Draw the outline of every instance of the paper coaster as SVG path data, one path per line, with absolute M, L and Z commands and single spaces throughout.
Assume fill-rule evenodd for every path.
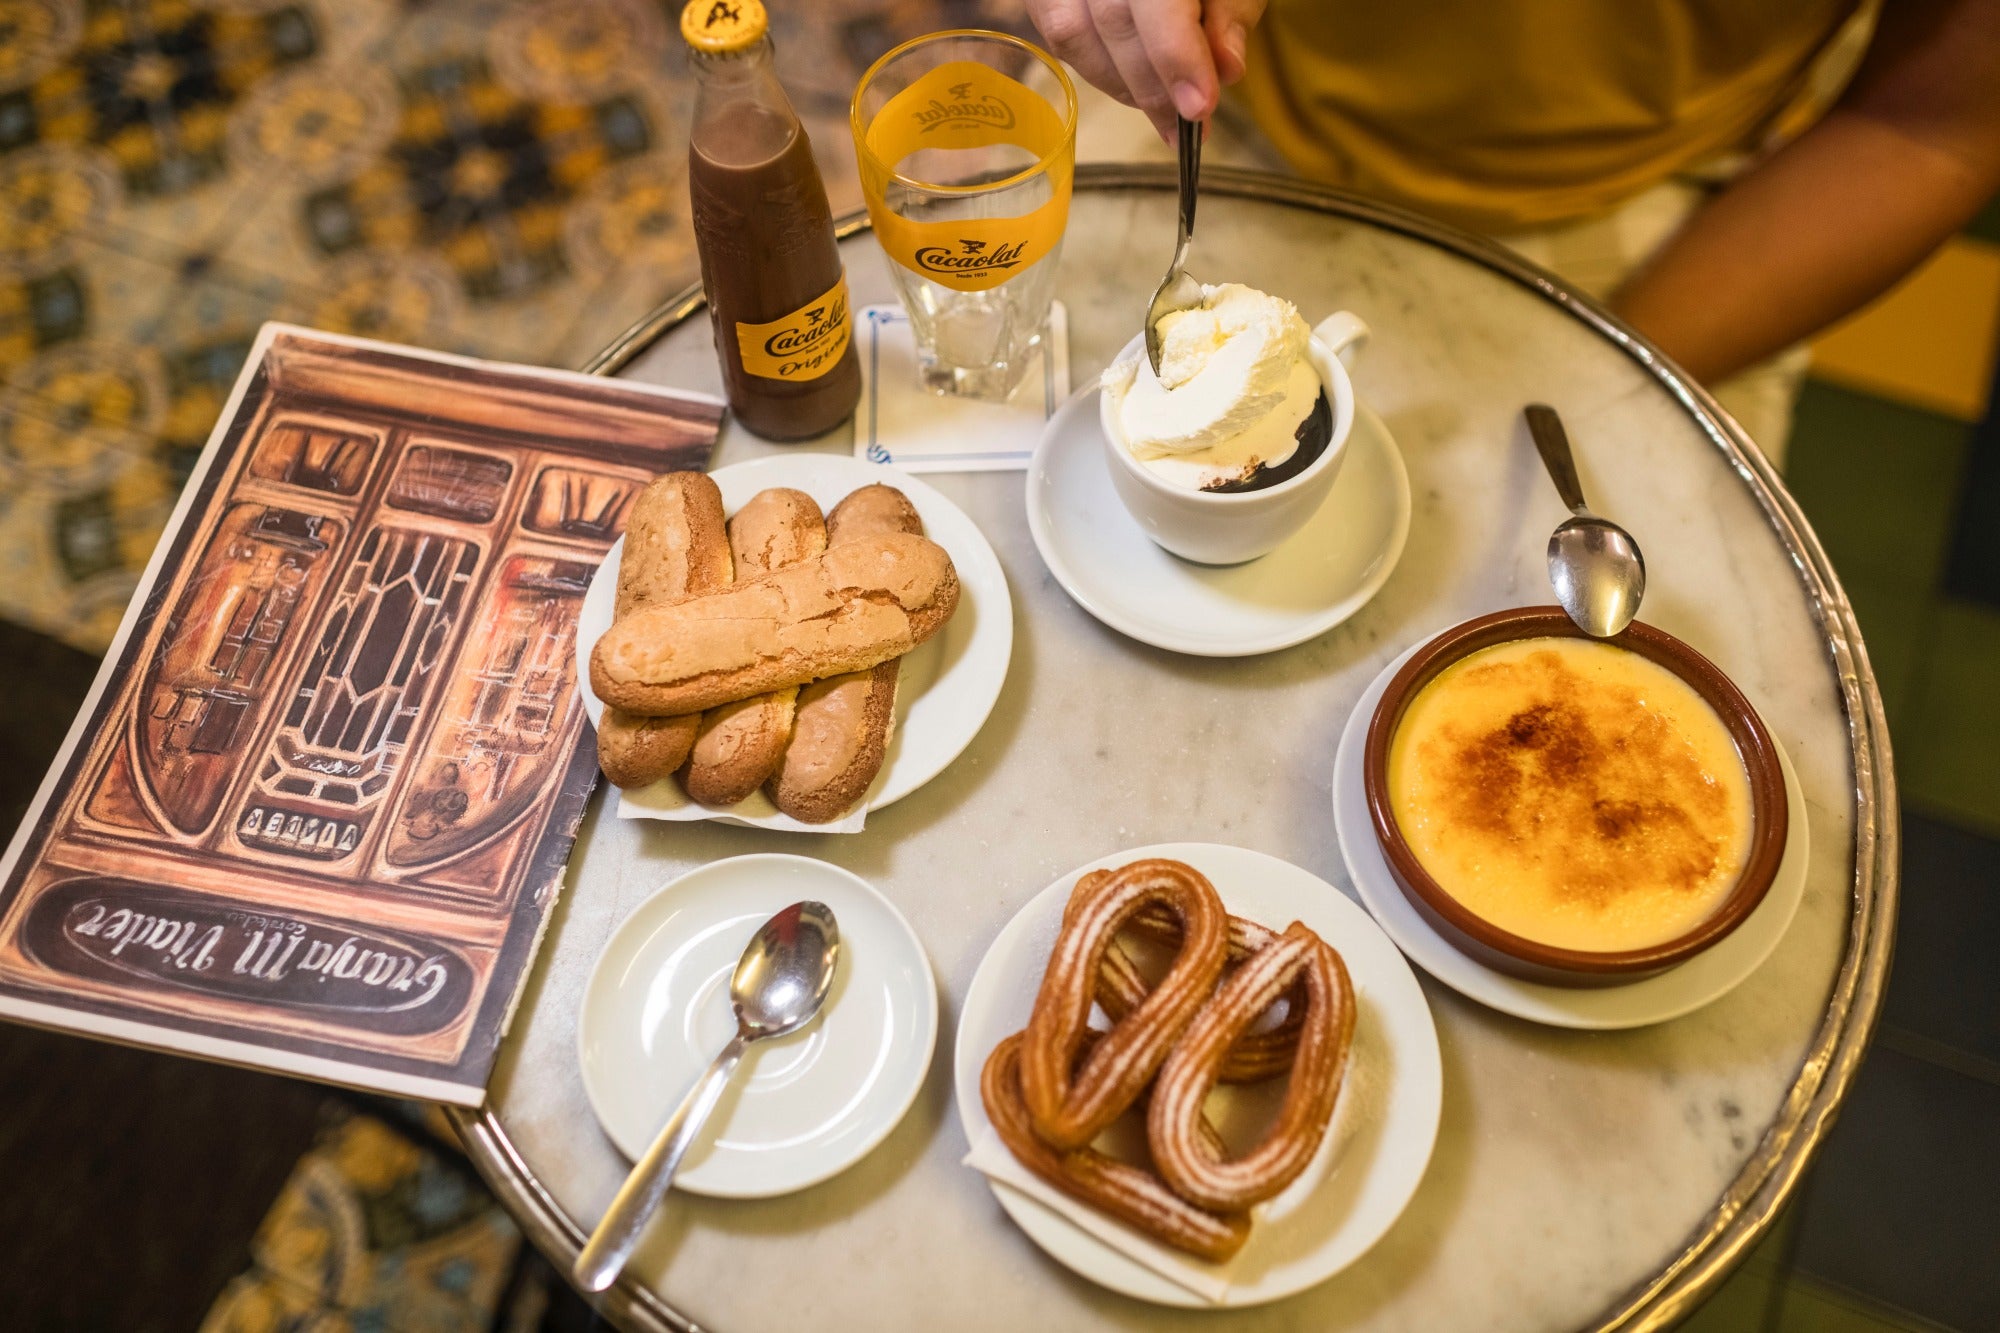
M 1010 400 L 1000 403 L 936 395 L 920 386 L 912 327 L 902 305 L 877 305 L 861 309 L 858 322 L 863 388 L 855 419 L 855 456 L 911 472 L 1012 470 L 1025 469 L 1039 441 L 1047 419 L 1070 394 L 1066 312 L 1061 302 L 1051 304 L 1047 332 Z

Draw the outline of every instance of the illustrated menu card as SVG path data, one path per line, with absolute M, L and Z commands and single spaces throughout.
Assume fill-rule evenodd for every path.
M 574 680 L 576 616 L 587 585 L 641 489 L 660 471 L 705 467 L 719 428 L 720 402 L 632 383 L 457 358 L 273 324 L 263 329 L 64 748 L 0 866 L 0 1017 L 403 1095 L 476 1106 L 552 905 L 596 769 Z

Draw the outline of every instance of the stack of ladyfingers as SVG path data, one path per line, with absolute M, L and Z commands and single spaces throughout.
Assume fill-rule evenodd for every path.
M 781 811 L 805 823 L 828 823 L 850 810 L 872 783 L 886 755 L 893 718 L 899 658 L 936 632 L 956 609 L 960 586 L 948 554 L 925 537 L 915 509 L 901 492 L 879 483 L 853 492 L 824 517 L 813 498 L 790 488 L 762 491 L 725 523 L 720 493 L 705 473 L 681 472 L 660 477 L 640 496 L 628 521 L 613 624 L 592 649 L 591 686 L 606 706 L 599 732 L 599 764 L 614 784 L 638 788 L 674 774 L 692 799 L 711 805 L 735 804 L 762 787 Z

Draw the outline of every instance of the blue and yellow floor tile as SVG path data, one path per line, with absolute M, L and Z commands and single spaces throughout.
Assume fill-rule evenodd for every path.
M 253 1266 L 226 1287 L 202 1324 L 202 1333 L 292 1333 L 298 1331 L 484 1329 L 492 1325 L 522 1242 L 514 1226 L 461 1162 L 448 1161 L 373 1117 L 358 1115 L 339 1121 L 298 1165 L 252 1242 Z

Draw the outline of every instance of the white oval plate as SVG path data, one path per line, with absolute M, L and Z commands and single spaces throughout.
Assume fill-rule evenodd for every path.
M 1013 635 L 1011 599 L 1004 572 L 992 548 L 971 518 L 934 488 L 899 470 L 843 456 L 803 453 L 762 458 L 722 468 L 712 474 L 730 515 L 762 489 L 791 486 L 812 496 L 826 511 L 855 489 L 879 482 L 901 489 L 917 509 L 928 535 L 951 555 L 961 586 L 961 600 L 954 615 L 931 640 L 903 658 L 896 703 L 896 719 L 887 756 L 863 803 L 868 810 L 880 809 L 917 789 L 952 763 L 978 733 L 999 695 L 1010 663 Z M 589 652 L 612 622 L 623 537 L 611 547 L 587 591 L 579 615 L 576 641 L 578 690 L 594 726 L 604 707 L 589 686 Z M 780 814 L 761 791 L 732 807 L 700 807 L 669 780 L 647 791 L 646 807 L 669 814 L 682 809 L 753 826 L 811 829 Z
M 1567 988 L 1536 984 L 1495 971 L 1460 952 L 1423 919 L 1395 881 L 1374 834 L 1365 795 L 1361 761 L 1368 723 L 1391 677 L 1421 643 L 1395 658 L 1362 695 L 1345 727 L 1333 767 L 1333 810 L 1343 859 L 1362 901 L 1403 952 L 1438 980 L 1479 1003 L 1529 1021 L 1582 1030 L 1612 1030 L 1644 1026 L 1680 1017 L 1716 1000 L 1742 982 L 1768 958 L 1788 928 L 1802 898 L 1810 854 L 1804 795 L 1787 754 L 1773 738 L 1785 779 L 1789 819 L 1785 854 L 1765 899 L 1745 921 L 1718 943 L 1668 972 L 1626 985 L 1597 988 Z
M 1400 453 L 1380 417 L 1358 402 L 1348 456 L 1323 506 L 1301 531 L 1264 558 L 1225 568 L 1182 561 L 1151 542 L 1117 497 L 1104 458 L 1095 384 L 1073 395 L 1050 420 L 1028 470 L 1026 498 L 1030 530 L 1042 559 L 1069 595 L 1090 614 L 1117 631 L 1154 646 L 1197 656 L 1230 657 L 1267 653 L 1312 639 L 1354 615 L 1386 582 L 1400 558 L 1410 528 L 1411 486 Z
M 1001 931 L 981 962 L 966 998 L 957 1036 L 954 1073 L 959 1114 L 968 1142 L 977 1143 L 990 1127 L 979 1092 L 980 1071 L 995 1045 L 1025 1026 L 1070 892 L 1082 874 L 1148 857 L 1168 857 L 1190 864 L 1209 878 L 1231 912 L 1278 929 L 1301 920 L 1341 953 L 1357 991 L 1359 1006 L 1352 1056 L 1333 1122 L 1319 1157 L 1298 1180 L 1260 1210 L 1251 1238 L 1238 1256 L 1223 1306 L 1251 1306 L 1283 1298 L 1327 1280 L 1360 1257 L 1400 1215 L 1423 1177 L 1434 1144 L 1441 1110 L 1442 1067 L 1433 1019 L 1420 985 L 1402 956 L 1366 913 L 1326 881 L 1294 865 L 1256 851 L 1214 844 L 1178 843 L 1137 848 L 1100 859 L 1063 876 L 1032 899 Z M 1115 1291 L 1159 1304 L 1211 1309 L 1211 1304 L 1083 1231 L 1054 1209 L 1005 1185 L 988 1182 L 1005 1210 L 1044 1251 L 1077 1273 Z
M 606 1133 L 629 1159 L 641 1156 L 680 1100 L 735 1030 L 728 983 L 743 948 L 769 916 L 793 902 L 814 898 L 834 910 L 843 955 L 821 1016 L 799 1032 L 753 1044 L 729 1089 L 675 1178 L 674 1188 L 716 1197 L 765 1197 L 803 1189 L 839 1173 L 873 1149 L 901 1120 L 923 1083 L 935 1044 L 939 1011 L 934 976 L 917 936 L 896 909 L 863 879 L 820 860 L 760 853 L 717 861 L 686 874 L 649 897 L 615 931 L 587 981 L 579 1022 L 579 1052 L 585 1092 Z

